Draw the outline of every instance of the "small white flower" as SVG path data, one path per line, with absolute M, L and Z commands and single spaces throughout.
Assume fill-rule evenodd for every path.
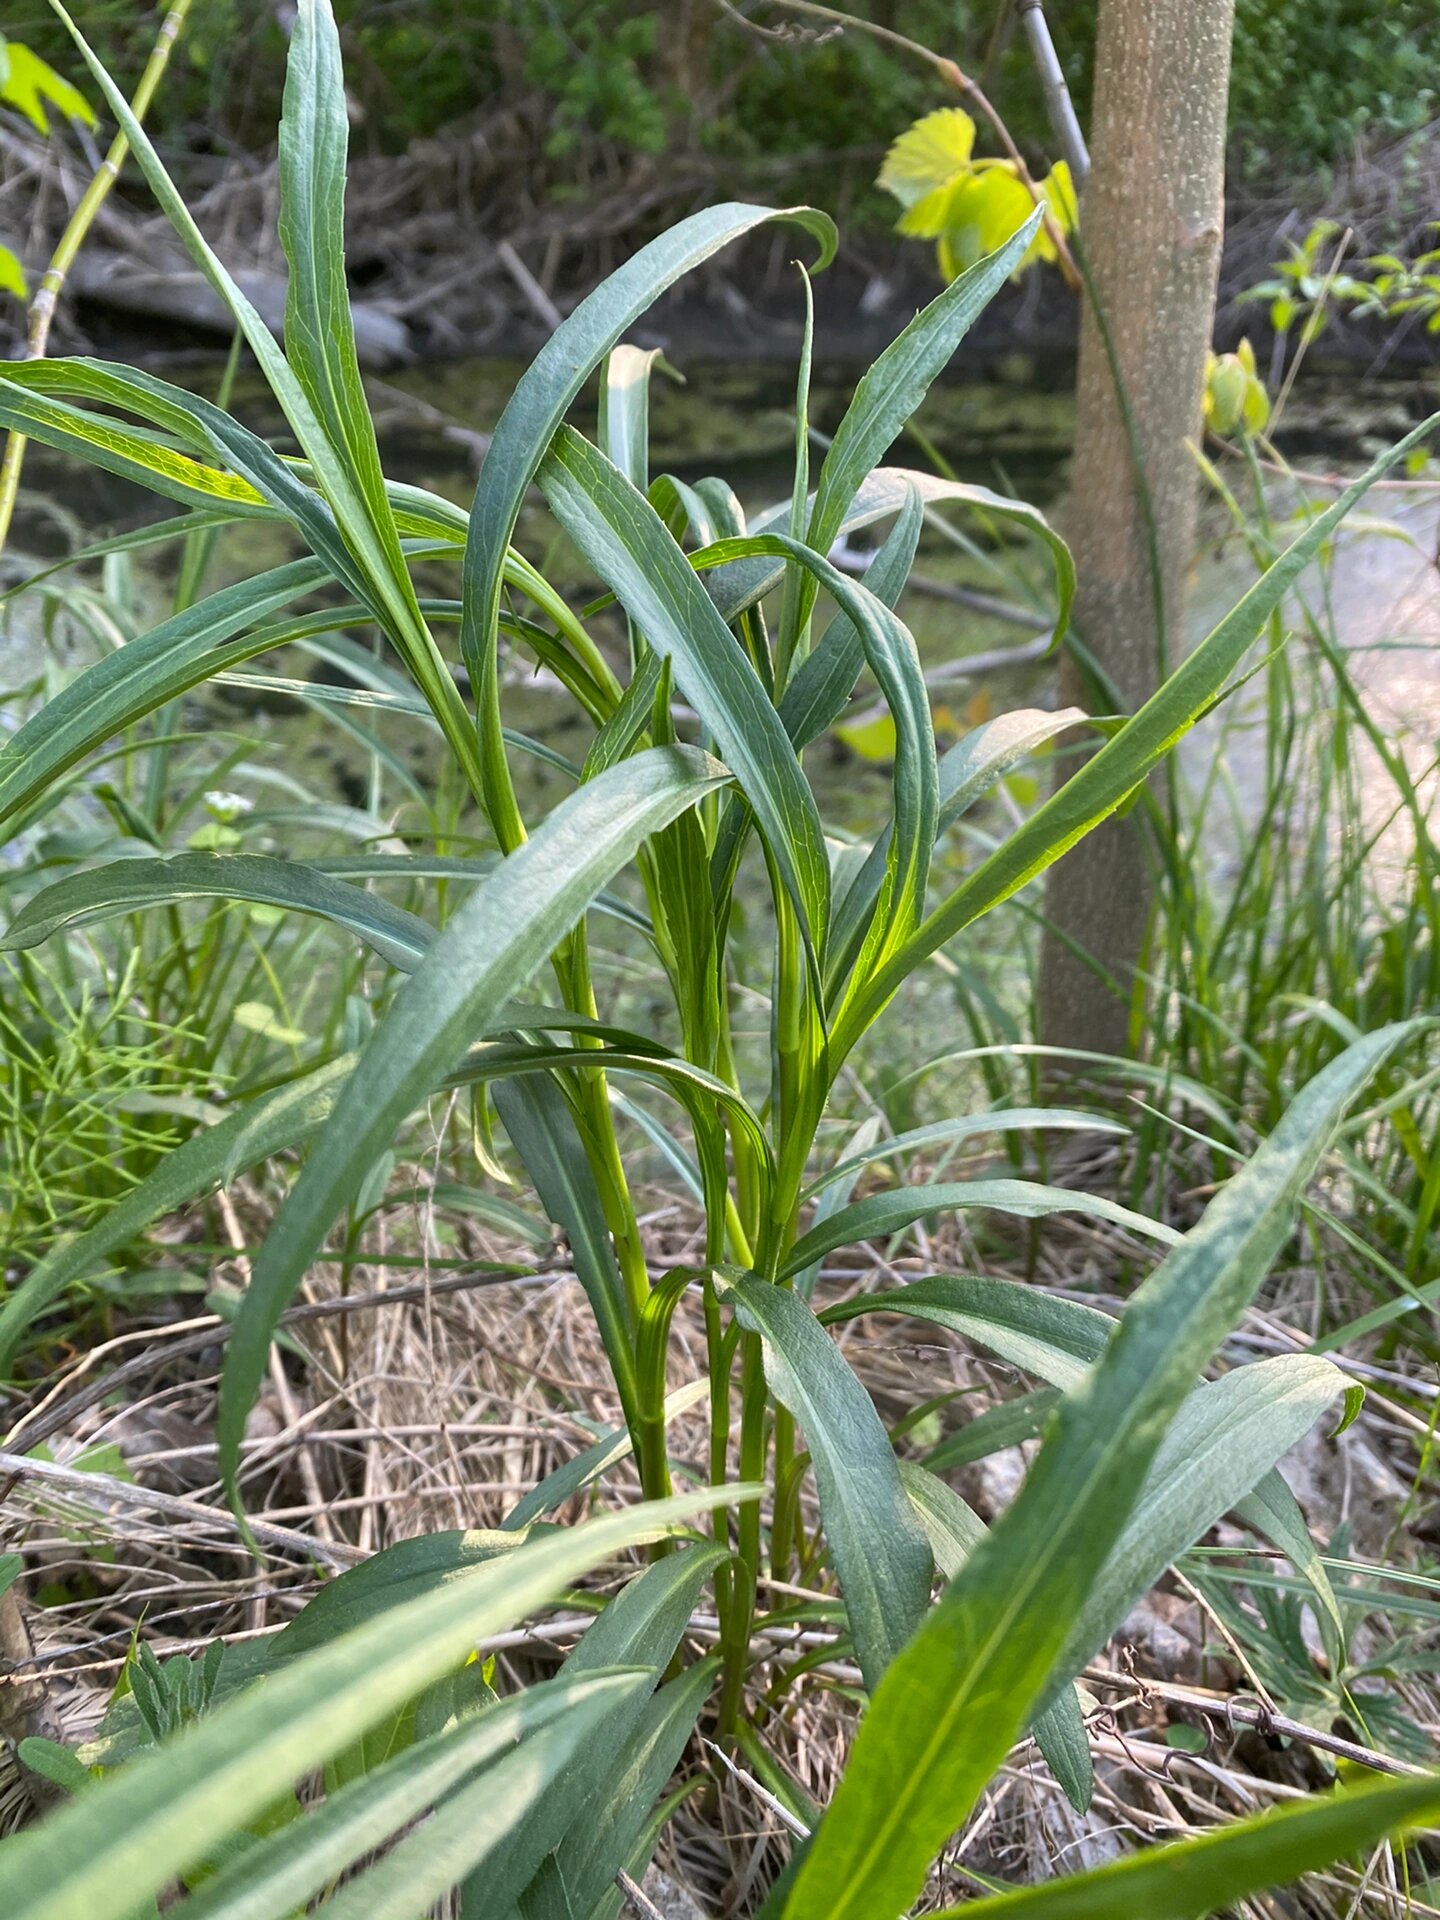
M 253 809 L 253 801 L 244 795 L 224 790 L 211 790 L 204 793 L 203 801 L 207 811 L 213 819 L 223 824 L 228 824 Z

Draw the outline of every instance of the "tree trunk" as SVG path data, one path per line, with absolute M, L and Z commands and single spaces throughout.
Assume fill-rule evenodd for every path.
M 659 12 L 659 71 L 673 94 L 671 149 L 686 152 L 694 147 L 696 130 L 703 124 L 711 85 L 711 49 L 718 10 L 711 0 L 672 0 Z
M 1134 461 L 1104 342 L 1088 302 L 1082 320 L 1072 491 L 1065 527 L 1077 564 L 1076 628 L 1127 712 L 1142 704 L 1183 650 L 1185 585 L 1195 540 L 1196 474 L 1186 443 L 1200 432 L 1206 354 L 1210 348 L 1223 218 L 1223 169 L 1234 0 L 1100 0 L 1091 137 L 1093 168 L 1082 207 L 1082 231 L 1098 302 L 1107 320 L 1130 410 L 1153 517 L 1159 588 Z M 1131 1009 L 1152 906 L 1152 887 L 1139 810 L 1092 833 L 1050 871 L 1040 978 L 1039 1029 L 1045 1043 L 1122 1054 L 1131 1047 Z M 1063 698 L 1101 712 L 1112 708 L 1069 658 L 1063 670 Z

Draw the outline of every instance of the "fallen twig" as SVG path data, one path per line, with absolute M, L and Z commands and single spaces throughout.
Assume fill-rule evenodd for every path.
M 1152 1697 L 1193 1710 L 1218 1726 L 1251 1728 L 1263 1735 L 1289 1739 L 1381 1773 L 1410 1777 L 1425 1776 L 1425 1768 L 1380 1753 L 1374 1749 L 1283 1716 L 1262 1703 L 1247 1706 L 1232 1697 L 1145 1679 L 1138 1683 L 1134 1677 L 1103 1669 L 1087 1668 L 1085 1678 L 1103 1685 L 1131 1689 L 1135 1700 Z

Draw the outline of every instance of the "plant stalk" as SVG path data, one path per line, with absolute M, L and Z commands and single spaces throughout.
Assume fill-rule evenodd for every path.
M 26 360 L 44 359 L 61 290 L 82 245 L 103 204 L 115 184 L 130 148 L 124 132 L 117 134 L 66 225 L 30 308 L 24 356 Z M 136 119 L 142 122 L 163 76 L 190 9 L 191 0 L 175 0 L 162 24 L 130 104 Z M 25 436 L 13 431 L 8 437 L 0 471 L 0 551 L 8 541 L 28 442 Z

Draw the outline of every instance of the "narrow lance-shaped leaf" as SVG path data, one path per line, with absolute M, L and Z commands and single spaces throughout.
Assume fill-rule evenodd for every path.
M 24 374 L 24 367 L 15 367 L 11 375 L 0 378 L 0 425 L 62 452 L 74 454 L 97 467 L 180 504 L 205 509 L 223 503 L 225 511 L 219 525 L 247 517 L 268 517 L 274 511 L 249 482 L 173 449 L 112 418 L 93 414 L 45 394 L 28 391 L 13 374 Z
M 814 1464 L 822 1519 L 835 1562 L 860 1665 L 871 1690 L 918 1626 L 927 1605 L 933 1569 L 930 1551 L 906 1495 L 889 1437 L 865 1389 L 806 1304 L 791 1292 L 747 1275 L 716 1280 L 717 1289 L 734 1300 L 742 1324 L 761 1335 L 766 1375 L 772 1392 L 803 1427 Z
M 894 821 L 884 855 L 884 873 L 877 906 L 866 933 L 867 963 L 874 965 L 899 942 L 922 913 L 931 851 L 938 824 L 939 792 L 929 700 L 913 638 L 889 606 L 860 583 L 843 576 L 827 558 L 783 534 L 766 534 L 735 541 L 734 546 L 758 553 L 777 549 L 792 558 L 805 576 L 823 586 L 852 624 L 864 657 L 878 685 L 895 724 L 896 742 L 893 779 Z
M 289 267 L 284 333 L 286 357 L 314 407 L 331 445 L 342 452 L 395 574 L 405 571 L 386 493 L 375 432 L 359 370 L 344 260 L 344 200 L 349 128 L 338 33 L 328 0 L 298 0 L 290 40 L 279 140 L 280 197 L 279 234 Z
M 424 962 L 371 1039 L 337 1108 L 274 1222 L 253 1274 L 226 1357 L 218 1425 L 222 1467 L 232 1494 L 244 1422 L 263 1371 L 274 1325 L 307 1266 L 322 1248 L 326 1233 L 402 1120 L 458 1063 L 471 1036 L 498 1006 L 513 996 L 581 917 L 590 901 L 647 837 L 729 777 L 718 763 L 692 749 L 671 748 L 639 754 L 571 794 L 548 818 L 533 840 L 483 880 L 434 941 Z
M 705 1581 L 726 1557 L 725 1549 L 695 1544 L 649 1567 L 620 1591 L 568 1656 L 561 1671 L 564 1678 L 625 1666 L 645 1669 L 650 1685 L 617 1707 L 603 1740 L 575 1757 L 552 1802 L 535 1813 L 527 1832 L 506 1843 L 462 1889 L 461 1920 L 501 1920 L 511 1901 L 521 1896 L 532 1871 L 530 1847 L 538 1840 L 544 1854 L 558 1847 L 572 1857 L 604 1830 L 607 1809 L 614 1805 L 616 1767 L 645 1715 L 647 1696 L 673 1660 Z
M 326 1902 L 328 1920 L 415 1920 L 472 1870 L 483 1876 L 492 1898 L 502 1902 L 510 1888 L 496 1867 L 496 1855 L 504 1848 L 511 1880 L 521 1886 L 541 1866 L 547 1851 L 548 1819 L 555 1797 L 565 1795 L 565 1773 L 579 1749 L 608 1734 L 603 1702 L 593 1700 L 571 1718 L 532 1736 L 519 1751 L 491 1766 L 443 1800 L 426 1821 Z M 643 1698 L 644 1679 L 632 1680 L 628 1695 Z M 576 1817 L 583 1817 L 583 1804 L 572 1807 Z
M 1129 1606 L 1112 1598 L 1130 1579 L 1132 1600 L 1152 1581 L 1132 1578 L 1136 1553 L 1154 1557 L 1155 1572 L 1201 1535 L 1219 1514 L 1232 1510 L 1283 1550 L 1313 1588 L 1322 1624 L 1332 1638 L 1339 1628 L 1338 1606 L 1293 1494 L 1269 1464 L 1300 1436 L 1297 1404 L 1283 1389 L 1296 1384 L 1283 1358 L 1273 1376 L 1244 1369 L 1222 1393 L 1204 1385 L 1191 1393 L 1146 1480 L 1144 1493 L 1093 1592 L 1061 1669 L 1077 1670 Z M 858 1296 L 827 1308 L 820 1317 L 828 1325 L 874 1311 L 897 1311 L 946 1327 L 1029 1373 L 1066 1390 L 1079 1382 L 1105 1351 L 1117 1323 L 1108 1314 L 1022 1283 L 969 1275 L 938 1275 L 896 1289 Z M 931 1468 L 958 1465 L 1041 1432 L 1057 1401 L 1052 1392 L 997 1406 L 940 1444 L 930 1457 Z M 1250 1423 L 1237 1419 L 1237 1442 L 1213 1477 L 1201 1473 L 1190 1498 L 1184 1476 L 1200 1466 L 1205 1438 L 1217 1444 L 1229 1415 L 1214 1410 L 1250 1413 Z M 1298 1386 L 1301 1403 L 1311 1379 L 1333 1395 L 1335 1377 L 1303 1372 Z M 1267 1391 L 1274 1391 L 1278 1405 L 1273 1425 L 1264 1408 Z M 1074 1655 L 1074 1645 L 1089 1636 L 1086 1654 Z
M 628 1294 L 618 1266 L 592 1164 L 582 1146 L 574 1115 L 555 1079 L 547 1073 L 531 1074 L 495 1085 L 495 1107 L 545 1212 L 563 1235 L 598 1328 L 626 1420 L 633 1426 L 638 1422 L 639 1408 L 634 1372 L 635 1305 Z
M 595 1483 L 611 1466 L 633 1454 L 634 1440 L 627 1427 L 613 1427 L 600 1434 L 594 1444 L 563 1463 L 530 1489 L 501 1523 L 503 1530 L 521 1530 L 534 1520 L 552 1513 L 578 1492 Z M 692 1381 L 666 1396 L 663 1409 L 666 1422 L 708 1396 L 709 1381 L 703 1379 Z
M 735 775 L 787 884 L 815 952 L 823 951 L 829 908 L 829 871 L 816 804 L 784 729 L 751 664 L 719 616 L 687 560 L 648 501 L 589 443 L 571 429 L 559 430 L 538 476 L 552 511 L 596 572 L 614 591 L 651 646 L 674 660 L 677 681 Z
M 1021 1217 L 1037 1217 L 1060 1211 L 1072 1211 L 1103 1219 L 1152 1239 L 1174 1245 L 1180 1237 L 1173 1229 L 1104 1197 L 1023 1180 L 997 1179 L 898 1187 L 854 1202 L 815 1226 L 794 1245 L 780 1272 L 783 1278 L 839 1247 L 900 1231 L 928 1213 L 969 1208 L 987 1208 Z
M 1345 1376 L 1329 1362 L 1311 1355 L 1287 1355 L 1247 1365 L 1193 1391 L 1184 1402 L 1154 1460 L 1137 1503 L 1086 1598 L 1059 1659 L 1049 1692 L 1080 1671 L 1172 1561 L 1245 1498 L 1282 1456 L 1306 1435 L 1346 1385 Z
M 341 528 L 347 548 L 377 604 L 377 612 L 422 675 L 434 649 L 419 617 L 388 509 L 368 499 L 345 438 L 334 440 L 270 331 L 202 235 L 143 127 L 58 0 L 54 7 L 82 53 L 155 196 L 203 276 L 229 309 L 294 431 Z M 328 153 L 316 169 L 314 152 L 288 147 L 281 187 L 292 219 L 289 237 L 314 240 L 327 249 L 323 270 L 332 276 L 325 296 L 313 305 L 297 290 L 291 310 L 304 314 L 306 325 L 341 325 L 335 314 L 333 275 L 337 261 L 334 149 L 335 112 L 345 113 L 337 50 L 324 51 L 325 33 L 334 31 L 327 8 L 307 0 L 295 24 L 301 50 L 292 88 L 287 82 L 286 110 L 306 149 L 323 131 Z M 300 205 L 307 200 L 314 225 L 306 220 Z M 333 340 L 326 345 L 332 356 L 342 351 Z M 308 93 L 314 115 L 301 110 Z
M 1054 571 L 1057 592 L 1056 635 L 1064 633 L 1075 584 L 1073 560 L 1065 544 L 1040 511 L 1029 504 L 972 483 L 953 481 L 917 469 L 876 467 L 861 484 L 844 513 L 834 538 L 856 531 L 902 511 L 911 492 L 918 492 L 925 510 L 947 505 L 966 507 L 1036 536 L 1046 545 Z M 707 574 L 707 586 L 728 623 L 778 585 L 783 571 L 783 560 L 761 557 L 728 561 Z M 756 516 L 749 530 L 756 535 L 785 530 L 789 504 L 781 504 Z
M 1288 1482 L 1278 1470 L 1271 1469 L 1234 1508 L 1236 1518 L 1278 1546 L 1313 1590 L 1315 1615 L 1334 1670 L 1344 1664 L 1345 1627 L 1334 1590 L 1321 1555 Z
M 827 452 L 809 521 L 810 543 L 824 553 L 836 536 L 846 508 L 925 397 L 931 382 L 945 369 L 970 326 L 1009 277 L 1038 225 L 1038 210 L 1013 237 L 958 278 L 920 313 L 866 371 Z
M 597 439 L 611 461 L 643 493 L 648 487 L 650 377 L 658 362 L 674 378 L 681 378 L 667 365 L 660 350 L 618 344 L 607 357 L 602 375 Z
M 1416 1031 L 1414 1024 L 1382 1030 L 1346 1050 L 1304 1089 L 1264 1145 L 1213 1201 L 1204 1218 L 1137 1293 L 1099 1365 L 1068 1394 L 1023 1488 L 887 1674 L 856 1739 L 850 1765 L 785 1905 L 786 1920 L 890 1920 L 914 1899 L 933 1854 L 965 1817 L 1044 1692 L 1064 1643 L 1131 1511 L 1166 1429 L 1215 1346 L 1247 1304 L 1291 1230 L 1298 1201 L 1345 1106 L 1400 1042 Z
M 525 494 L 555 434 L 591 372 L 664 290 L 727 244 L 770 220 L 799 223 L 819 241 L 822 267 L 833 256 L 835 229 L 826 216 L 807 208 L 774 209 L 729 202 L 690 217 L 646 245 L 582 302 L 549 339 L 515 388 L 492 437 L 472 507 L 464 559 L 465 616 L 460 648 L 475 691 L 487 784 L 485 805 L 506 849 L 524 835 L 503 758 L 499 701 L 497 626 L 506 553 Z
M 219 898 L 264 904 L 322 916 L 358 935 L 391 964 L 408 973 L 418 965 L 432 938 L 431 928 L 417 916 L 376 895 L 308 865 L 261 855 L 190 852 L 157 859 L 125 859 L 69 876 L 35 895 L 0 935 L 0 950 L 32 948 L 60 930 L 92 924 L 124 913 L 189 899 Z
M 830 622 L 817 645 L 794 672 L 779 704 L 780 719 L 797 753 L 822 735 L 845 708 L 867 654 L 860 629 L 849 613 L 842 610 Z M 888 608 L 895 608 L 908 578 L 923 521 L 923 504 L 918 488 L 907 489 L 896 523 L 866 574 L 865 589 Z M 733 874 L 750 820 L 749 812 L 736 800 L 722 816 L 713 862 L 716 872 Z M 887 875 L 887 849 L 881 850 L 874 892 L 865 903 L 872 908 Z M 769 566 L 767 557 L 733 563 L 731 567 Z M 708 577 L 707 591 L 713 595 L 713 577 Z
M 833 1040 L 834 1058 L 842 1058 L 920 961 L 1043 871 L 1101 821 L 1114 813 L 1218 698 L 1273 610 L 1362 496 L 1383 474 L 1434 431 L 1439 414 L 1414 429 L 1377 461 L 1308 526 L 1134 716 L 940 905 L 848 1007 Z
M 1200 1920 L 1266 1889 L 1284 1885 L 1340 1859 L 1369 1854 L 1388 1833 L 1440 1824 L 1440 1774 L 1389 1781 L 1298 1802 L 1173 1844 L 1152 1848 L 1086 1873 L 945 1909 L 935 1920 Z
M 7 1920 L 92 1920 L 97 1911 L 129 1912 L 206 1856 L 216 1842 L 272 1803 L 279 1787 L 315 1769 L 434 1680 L 465 1660 L 476 1644 L 525 1617 L 610 1556 L 745 1492 L 734 1488 L 693 1493 L 548 1534 L 323 1647 L 241 1694 L 151 1753 L 138 1758 L 43 1822 L 5 1843 Z
M 942 756 L 938 764 L 939 806 L 935 829 L 937 841 L 976 800 L 1022 760 L 1086 719 L 1080 708 L 1064 708 L 1054 713 L 1025 709 L 1002 715 L 974 729 Z M 869 918 L 884 881 L 893 826 L 888 822 L 876 839 L 864 863 L 836 907 L 830 959 L 831 987 L 841 984 L 855 963 Z
M 1012 272 L 1029 243 L 1039 219 L 1038 210 L 1010 240 L 958 278 L 905 328 L 864 375 L 826 453 L 806 531 L 807 543 L 822 555 L 829 552 L 854 496 L 924 399 L 931 383 L 948 364 L 971 325 Z M 801 618 L 813 603 L 815 587 L 808 582 L 802 590 Z
M 581 1675 L 540 1684 L 462 1721 L 451 1731 L 420 1742 L 383 1768 L 357 1781 L 246 1851 L 192 1893 L 185 1904 L 186 1920 L 289 1920 L 311 1898 L 376 1849 L 377 1843 L 403 1830 L 464 1781 L 516 1751 L 517 1741 L 532 1760 L 531 1739 L 562 1722 L 578 1735 L 591 1730 L 639 1687 L 638 1677 Z M 489 1834 L 498 1839 L 498 1826 L 491 1824 Z
M 1130 1130 L 1122 1123 L 1098 1113 L 1055 1107 L 1017 1107 L 975 1112 L 872 1141 L 860 1150 L 845 1155 L 806 1187 L 804 1199 L 880 1160 L 889 1160 L 907 1153 L 947 1147 L 977 1136 L 1025 1131 L 1089 1131 L 1122 1135 Z
M 820 1317 L 828 1325 L 873 1312 L 893 1311 L 932 1321 L 979 1344 L 1019 1368 L 1067 1390 L 1083 1379 L 1105 1350 L 1117 1326 L 1113 1317 L 1083 1303 L 1050 1295 L 1029 1284 L 987 1276 L 932 1275 L 903 1287 L 862 1294 L 826 1308 Z
M 927 1467 L 937 1474 L 980 1461 L 1008 1448 L 1041 1436 L 1060 1398 L 1059 1389 L 1043 1388 L 1000 1402 L 979 1413 L 932 1448 L 925 1456 Z
M 848 612 L 837 612 L 813 649 L 794 672 L 779 704 L 780 716 L 797 751 L 802 749 L 825 733 L 847 705 L 866 656 L 860 630 Z M 918 488 L 910 488 L 892 529 L 865 572 L 865 587 L 888 608 L 895 608 L 908 580 L 923 523 L 923 500 Z
M 925 1468 L 907 1460 L 899 1462 L 902 1481 L 931 1542 L 938 1571 L 947 1580 L 954 1577 L 987 1530 L 983 1521 L 947 1484 Z M 1037 1719 L 1033 1731 L 1045 1759 L 1074 1807 L 1082 1812 L 1088 1808 L 1093 1790 L 1093 1772 L 1083 1719 L 1074 1688 L 1061 1689 L 1051 1706 Z
M 638 1729 L 605 1772 L 604 1780 L 520 1903 L 524 1920 L 570 1920 L 571 1915 L 593 1916 L 597 1905 L 621 1899 L 614 1884 L 618 1870 L 626 1868 L 637 1878 L 635 1849 L 651 1819 L 651 1807 L 665 1787 L 687 1747 L 714 1680 L 718 1662 L 699 1662 L 663 1687 L 648 1705 Z

